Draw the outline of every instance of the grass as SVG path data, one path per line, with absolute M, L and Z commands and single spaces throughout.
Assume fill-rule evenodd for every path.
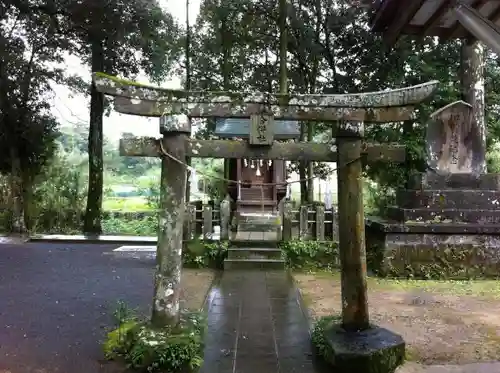
M 103 210 L 108 211 L 117 211 L 132 212 L 147 211 L 152 210 L 148 203 L 147 198 L 139 196 L 140 197 L 106 197 L 103 202 Z
M 428 280 L 394 279 L 386 279 L 374 277 L 368 277 L 367 282 L 370 289 L 405 291 L 420 290 L 448 295 L 465 296 L 470 295 L 483 297 L 487 297 L 491 299 L 500 299 L 500 281 L 494 280 Z M 320 271 L 311 273 L 318 278 L 329 278 L 340 281 L 340 272 L 335 272 Z
M 378 279 L 376 282 L 376 286 L 389 290 L 399 290 L 403 291 L 414 290 L 422 290 L 444 294 L 462 296 L 468 295 L 486 297 L 494 299 L 500 299 L 500 281 L 492 280 L 480 280 L 458 281 L 415 280 L 390 280 Z

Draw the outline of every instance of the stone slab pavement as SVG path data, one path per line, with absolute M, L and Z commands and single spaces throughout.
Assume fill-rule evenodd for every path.
M 228 271 L 224 272 L 219 286 L 213 289 L 209 306 L 208 321 L 208 334 L 206 342 L 205 359 L 202 373 L 216 372 L 221 373 L 311 373 L 331 371 L 315 359 L 312 352 L 308 323 L 300 307 L 292 281 L 285 271 Z

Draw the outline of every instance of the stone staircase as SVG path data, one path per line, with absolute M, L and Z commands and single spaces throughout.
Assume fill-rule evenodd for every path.
M 228 256 L 224 263 L 224 270 L 242 269 L 246 270 L 253 269 L 261 270 L 270 269 L 285 269 L 285 263 L 278 247 L 277 230 L 278 215 L 275 213 L 264 213 L 238 212 L 238 230 L 234 238 L 231 242 L 231 246 L 228 251 Z
M 240 199 L 237 201 L 238 211 L 244 211 L 249 212 L 256 211 L 275 212 L 277 205 L 277 201 L 272 199 L 272 191 L 269 187 L 264 189 L 264 193 L 258 188 L 241 188 L 241 194 Z

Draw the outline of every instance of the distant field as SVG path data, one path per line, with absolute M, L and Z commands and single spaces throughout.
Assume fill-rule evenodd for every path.
M 108 211 L 131 211 L 129 212 L 138 211 L 144 211 L 152 209 L 147 203 L 147 198 L 140 196 L 135 197 L 105 197 L 103 203 L 103 210 Z

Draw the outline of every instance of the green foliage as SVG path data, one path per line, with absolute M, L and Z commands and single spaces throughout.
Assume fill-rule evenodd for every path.
M 325 331 L 331 327 L 335 324 L 339 324 L 341 321 L 341 315 L 332 315 L 320 318 L 315 322 L 311 336 L 311 340 L 314 347 L 318 355 L 322 357 L 327 361 L 331 361 L 332 359 L 333 352 L 325 337 Z
M 218 202 L 225 198 L 226 188 L 226 182 L 223 180 L 224 174 L 223 162 L 221 160 L 205 159 L 192 159 L 192 165 L 199 173 L 198 178 L 199 188 L 203 193 L 207 194 L 210 199 Z
M 368 179 L 364 183 L 363 194 L 365 210 L 365 215 L 385 216 L 386 211 L 388 207 L 395 204 L 395 192 L 393 188 L 383 187 L 376 183 Z
M 183 265 L 187 267 L 193 267 L 198 268 L 209 267 L 218 269 L 222 269 L 224 260 L 227 256 L 229 244 L 228 242 L 224 241 L 205 242 L 200 240 L 192 240 L 187 243 L 183 252 Z
M 116 325 L 120 325 L 126 322 L 131 321 L 137 321 L 137 312 L 136 310 L 131 308 L 123 301 L 119 300 L 117 303 L 115 310 L 113 312 L 113 317 L 115 321 Z
M 141 214 L 135 218 L 132 217 L 128 219 L 124 218 L 123 213 L 119 219 L 116 215 L 110 215 L 104 214 L 105 217 L 102 222 L 103 231 L 109 234 L 119 234 L 141 236 L 157 236 L 158 218 L 154 213 L 152 214 Z M 127 214 L 130 216 L 134 216 L 134 214 Z
M 331 241 L 319 242 L 321 241 L 310 241 L 294 240 L 292 241 L 281 242 L 279 246 L 281 250 L 288 267 L 295 269 L 302 269 L 306 270 L 315 269 L 332 269 L 338 267 L 339 260 L 338 243 Z
M 108 333 L 107 338 L 103 345 L 105 357 L 110 360 L 122 359 L 128 367 L 134 370 L 146 372 L 186 372 L 193 371 L 200 367 L 203 361 L 203 339 L 206 332 L 206 319 L 204 314 L 200 312 L 182 312 L 179 324 L 174 326 L 167 326 L 163 328 L 154 328 L 147 322 L 141 321 L 127 310 L 126 316 L 118 318 L 119 323 L 116 329 Z M 120 311 L 124 310 L 123 304 L 119 303 Z
M 46 94 L 52 91 L 50 84 L 62 78 L 62 71 L 55 66 L 62 61 L 62 55 L 65 44 L 61 38 L 52 35 L 54 26 L 47 17 L 40 17 L 34 14 L 26 18 L 22 11 L 13 6 L 8 6 L 0 11 L 0 44 L 2 48 L 0 59 L 0 84 L 1 88 L 0 99 L 0 148 L 2 152 L 0 159 L 0 173 L 15 173 L 15 177 L 23 177 L 23 183 L 27 184 L 38 174 L 43 166 L 52 156 L 55 150 L 54 141 L 57 136 L 57 121 L 50 111 L 51 106 Z
M 47 167 L 33 188 L 33 197 L 26 209 L 29 216 L 28 223 L 28 228 L 34 233 L 41 231 L 45 233 L 75 233 L 80 232 L 82 214 L 85 202 L 85 196 L 86 188 L 78 170 L 71 166 L 65 158 L 56 157 L 52 163 Z
M 109 197 L 105 196 L 103 203 L 103 211 L 125 211 L 134 212 L 153 211 L 153 207 L 149 205 L 148 197 L 127 197 L 123 198 L 117 197 Z
M 488 172 L 493 173 L 500 173 L 500 143 L 498 142 L 494 142 L 490 147 L 490 148 L 486 155 Z
M 155 181 L 156 182 L 151 182 L 146 190 L 147 200 L 147 206 L 151 209 L 157 210 L 160 206 L 160 183 Z

